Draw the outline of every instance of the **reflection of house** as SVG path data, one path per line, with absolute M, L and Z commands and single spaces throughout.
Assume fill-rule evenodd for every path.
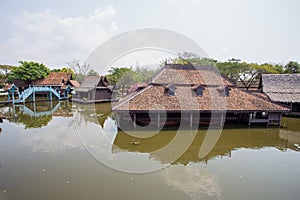
M 292 113 L 293 112 L 300 112 L 300 74 L 263 74 L 262 78 L 263 84 L 263 90 L 264 92 L 272 101 L 284 103 L 290 105 Z
M 79 124 L 83 119 L 86 122 L 97 124 L 98 124 L 102 127 L 104 127 L 104 124 L 105 122 L 108 118 L 111 113 L 111 111 L 110 104 L 105 103 L 101 104 L 74 104 L 73 102 L 73 106 L 76 105 L 76 110 L 79 111 L 80 116 L 80 120 Z
M 240 148 L 257 149 L 269 147 L 273 147 L 278 149 L 284 151 L 288 148 L 299 151 L 300 150 L 287 145 L 286 141 L 279 135 L 279 129 L 267 129 L 263 131 L 259 131 L 256 129 L 223 129 L 222 133 L 216 144 L 214 145 L 213 149 L 202 158 L 199 157 L 199 153 L 205 137 L 207 133 L 199 130 L 192 143 L 184 153 L 172 163 L 180 163 L 185 165 L 192 162 L 206 162 L 220 156 L 229 156 L 230 158 L 232 152 Z M 114 141 L 112 148 L 112 153 L 117 153 L 125 151 L 131 152 L 150 153 L 150 157 L 160 161 L 165 164 L 169 163 L 169 159 L 180 147 L 175 148 L 177 149 L 170 148 L 170 144 L 178 132 L 174 131 L 164 131 L 151 137 L 145 138 L 140 138 L 132 136 L 127 133 L 119 131 Z M 169 150 L 165 151 L 159 151 L 165 147 L 169 144 Z M 138 142 L 138 146 L 132 142 Z M 188 131 L 184 134 L 189 135 Z
M 112 90 L 108 87 L 108 82 L 105 76 L 87 76 L 84 80 L 80 87 L 76 90 L 76 94 L 73 99 L 73 101 L 86 103 L 99 102 L 111 101 L 112 94 Z
M 160 70 L 145 89 L 135 92 L 124 98 L 119 102 L 113 106 L 113 110 L 116 114 L 117 118 L 121 119 L 129 112 L 135 124 L 144 125 L 151 123 L 156 123 L 158 127 L 164 117 L 167 119 L 165 125 L 179 123 L 181 118 L 185 119 L 190 126 L 194 123 L 220 123 L 220 121 L 211 118 L 213 113 L 220 113 L 221 119 L 224 117 L 222 111 L 226 111 L 226 120 L 232 119 L 236 120 L 245 119 L 250 123 L 274 123 L 279 124 L 281 119 L 281 112 L 289 112 L 289 109 L 271 102 L 264 94 L 251 94 L 236 88 L 234 84 L 219 74 L 217 71 L 210 67 L 195 67 L 191 64 L 182 65 L 176 64 L 166 64 L 166 66 Z M 150 112 L 153 117 L 151 121 L 149 116 Z M 166 116 L 162 116 L 166 112 Z

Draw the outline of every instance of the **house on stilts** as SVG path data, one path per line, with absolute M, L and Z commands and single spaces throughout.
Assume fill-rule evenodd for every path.
M 85 103 L 90 103 L 105 102 L 112 101 L 112 95 L 113 93 L 111 88 L 109 87 L 107 79 L 105 76 L 86 76 L 79 88 L 76 91 L 76 93 L 72 99 L 74 102 Z
M 263 91 L 273 102 L 282 103 L 288 105 L 290 108 L 292 113 L 300 113 L 300 74 L 263 74 L 262 77 Z
M 68 99 L 69 94 L 76 88 L 79 87 L 79 83 L 72 79 L 72 74 L 65 72 L 50 72 L 48 77 L 29 82 L 27 82 L 20 80 L 14 80 L 12 84 L 6 84 L 5 89 L 8 93 L 8 103 L 19 103 L 23 102 L 23 103 L 29 99 L 29 101 L 36 101 L 36 96 L 45 96 L 49 100 L 57 99 L 61 100 L 64 99 Z
M 233 82 L 219 74 L 213 67 L 205 66 L 195 66 L 191 64 L 167 64 L 153 77 L 147 87 L 139 91 L 132 93 L 113 105 L 112 108 L 119 126 L 123 123 L 126 124 L 131 124 L 135 127 L 138 125 L 142 126 L 151 125 L 157 125 L 157 127 L 166 126 L 175 126 L 185 123 L 191 127 L 201 124 L 205 125 L 220 124 L 225 121 L 245 121 L 250 125 L 256 123 L 273 124 L 280 125 L 282 113 L 289 112 L 289 108 L 270 101 L 267 96 L 261 93 L 250 93 L 244 90 L 237 88 Z

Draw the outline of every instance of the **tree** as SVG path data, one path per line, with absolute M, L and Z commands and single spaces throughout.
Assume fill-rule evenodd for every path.
M 65 72 L 73 74 L 72 75 L 72 77 L 75 77 L 75 71 L 74 73 L 73 69 L 69 68 L 64 68 L 60 69 L 52 69 L 51 72 Z
M 287 63 L 284 67 L 284 73 L 300 73 L 300 65 L 299 63 L 294 61 L 291 61 Z
M 153 76 L 159 69 L 153 69 L 146 67 L 136 67 L 134 71 L 135 71 L 135 81 L 138 82 L 149 82 L 150 80 Z
M 35 80 L 44 78 L 48 76 L 50 70 L 43 64 L 35 62 L 19 61 L 20 65 L 19 67 L 13 67 L 8 77 L 8 81 L 11 82 L 15 79 L 22 80 L 27 82 L 30 83 Z
M 92 69 L 90 70 L 89 71 L 87 75 L 88 76 L 99 76 L 99 73 L 96 71 Z
M 279 64 L 273 65 L 269 63 L 263 63 L 265 64 L 257 65 L 255 67 L 257 71 L 257 75 L 256 79 L 259 80 L 259 84 L 258 88 L 262 88 L 262 74 L 278 74 L 283 72 L 282 66 L 278 65 Z
M 0 87 L 3 87 L 6 82 L 7 82 L 8 76 L 11 70 L 14 66 L 6 65 L 1 65 L 0 63 Z
M 110 83 L 115 85 L 117 89 L 118 88 L 121 88 L 122 97 L 124 93 L 125 86 L 129 86 L 133 84 L 135 82 L 136 78 L 136 73 L 131 69 L 133 68 L 121 67 L 123 68 L 113 67 L 112 68 L 108 70 L 108 75 L 106 76 L 107 78 Z
M 79 83 L 83 83 L 82 82 L 87 75 L 88 72 L 90 67 L 87 63 L 83 63 L 81 64 L 79 60 L 75 60 L 75 59 L 69 62 L 67 62 L 67 65 L 73 70 L 75 74 L 73 78 L 75 79 L 73 80 L 77 80 Z

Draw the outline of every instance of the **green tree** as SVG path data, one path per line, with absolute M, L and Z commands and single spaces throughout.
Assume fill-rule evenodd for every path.
M 136 82 L 149 82 L 150 80 L 153 76 L 159 69 L 151 69 L 147 67 L 136 67 L 134 70 L 135 74 L 135 78 L 134 76 Z
M 120 68 L 116 67 L 112 67 L 112 68 L 108 70 L 108 75 L 106 76 L 109 82 L 110 83 L 115 85 L 117 89 L 121 89 L 121 93 L 123 97 L 124 93 L 125 88 L 131 86 L 136 80 L 136 73 L 131 69 L 133 68 L 123 67 Z
M 30 83 L 35 80 L 44 78 L 48 76 L 50 70 L 43 64 L 35 62 L 20 61 L 20 66 L 18 67 L 13 67 L 8 77 L 8 81 L 11 82 L 15 79 L 17 79 L 25 81 L 29 83 Z
M 259 82 L 259 86 L 257 87 L 262 88 L 262 74 L 279 74 L 283 72 L 283 70 L 282 66 L 275 64 L 277 65 L 273 65 L 269 63 L 263 63 L 265 64 L 257 65 L 255 67 L 257 71 L 256 81 L 257 79 Z
M 87 76 L 99 76 L 99 73 L 96 71 L 92 69 L 88 71 L 90 72 L 87 73 Z
M 118 83 L 121 77 L 130 72 L 133 72 L 132 68 L 124 67 L 119 68 L 117 67 L 112 67 L 112 68 L 108 70 L 108 73 L 107 78 L 110 83 L 115 85 L 116 84 Z
M 73 69 L 69 68 L 62 68 L 60 69 L 52 69 L 51 72 L 65 72 L 73 74 L 72 75 L 73 78 L 75 75 L 75 71 L 74 73 Z
M 294 61 L 291 61 L 287 63 L 284 67 L 284 73 L 300 73 L 300 64 L 298 62 Z

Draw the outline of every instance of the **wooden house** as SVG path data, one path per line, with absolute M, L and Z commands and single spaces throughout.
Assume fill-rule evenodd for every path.
M 273 102 L 277 102 L 282 103 L 289 105 L 292 112 L 300 112 L 300 74 L 263 74 L 262 79 L 263 87 L 263 91 Z
M 73 101 L 85 103 L 91 103 L 100 102 L 111 101 L 112 97 L 112 91 L 108 86 L 108 82 L 106 77 L 104 76 L 87 76 L 84 80 L 81 85 L 76 91 L 76 93 L 73 99 Z
M 35 86 L 49 86 L 59 92 L 61 96 L 66 96 L 74 89 L 78 87 L 79 87 L 79 83 L 77 81 L 73 80 L 72 79 L 72 74 L 67 72 L 50 72 L 48 76 L 49 77 L 47 77 L 43 79 L 39 79 L 32 82 L 32 85 Z
M 129 120 L 129 115 L 135 127 L 137 123 L 142 126 L 150 124 L 157 124 L 157 127 L 169 125 L 171 126 L 180 124 L 185 120 L 191 127 L 195 124 L 222 124 L 222 120 L 245 120 L 250 124 L 255 123 L 280 124 L 281 118 L 281 113 L 289 112 L 289 108 L 277 104 L 270 101 L 265 94 L 258 93 L 250 93 L 244 90 L 238 89 L 232 82 L 221 75 L 213 67 L 200 67 L 189 64 L 166 64 L 152 79 L 146 88 L 131 94 L 122 99 L 112 107 L 118 122 Z

